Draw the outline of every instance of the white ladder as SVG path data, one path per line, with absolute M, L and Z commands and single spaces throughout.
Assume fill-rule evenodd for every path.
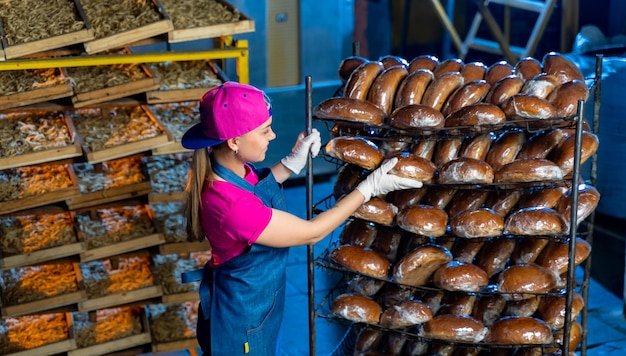
M 466 37 L 461 46 L 460 53 L 460 58 L 465 58 L 470 49 L 478 50 L 484 52 L 496 54 L 502 54 L 509 63 L 514 64 L 520 59 L 533 55 L 549 20 L 557 0 L 477 0 L 478 11 L 475 15 Z M 525 47 L 510 45 L 509 40 L 510 27 L 509 20 L 511 8 L 538 13 L 537 19 Z M 488 7 L 491 4 L 496 4 L 504 6 L 504 33 Z M 483 19 L 485 21 L 494 39 L 488 39 L 476 38 L 477 33 Z

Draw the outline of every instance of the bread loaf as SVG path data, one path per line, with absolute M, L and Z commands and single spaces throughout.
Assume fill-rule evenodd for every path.
M 530 182 L 553 181 L 562 180 L 564 176 L 562 170 L 552 161 L 545 159 L 536 158 L 534 159 L 519 159 L 503 165 L 495 173 L 494 180 L 498 183 L 517 183 Z
M 377 300 L 383 309 L 386 309 L 390 307 L 398 304 L 404 301 L 411 299 L 415 292 L 414 288 L 394 283 L 386 283 L 377 296 Z
M 581 71 L 575 63 L 562 54 L 555 52 L 551 52 L 546 54 L 545 54 L 542 60 L 542 66 L 545 73 L 555 75 L 559 79 L 559 83 L 561 84 L 575 80 L 585 81 Z
M 361 275 L 356 275 L 351 278 L 346 289 L 348 293 L 354 293 L 363 295 L 371 297 L 378 293 L 381 288 L 387 283 L 382 280 L 376 279 Z
M 566 302 L 566 296 L 557 296 L 551 295 L 542 298 L 537 310 L 536 316 L 541 319 L 553 329 L 556 330 L 561 328 L 565 325 Z M 584 306 L 584 300 L 581 294 L 573 290 L 572 295 L 572 302 L 570 312 L 570 316 L 572 321 L 576 319 Z
M 357 294 L 346 294 L 348 293 L 337 296 L 333 301 L 331 307 L 331 312 L 335 315 L 351 321 L 359 323 L 378 324 L 380 319 L 381 309 L 377 302 L 368 297 Z
M 475 319 L 481 322 L 486 326 L 492 325 L 495 321 L 501 317 L 507 302 L 501 295 L 495 294 L 484 294 L 479 296 L 473 308 L 471 316 Z M 489 292 L 495 292 L 495 286 L 491 285 L 486 288 Z
M 548 269 L 536 264 L 531 263 L 527 264 L 522 264 L 512 265 L 503 270 L 498 276 L 498 283 L 497 281 L 498 290 L 506 300 L 521 300 L 531 298 L 535 295 L 548 292 L 555 287 L 557 282 L 553 273 Z
M 474 304 L 476 300 L 476 295 L 472 293 L 446 293 L 442 301 L 442 305 L 438 313 L 441 314 L 450 314 L 470 316 L 472 312 Z
M 329 254 L 329 259 L 331 262 L 351 270 L 370 277 L 386 279 L 387 278 L 391 265 L 390 261 L 379 253 L 362 247 L 349 245 L 342 245 L 332 250 Z
M 545 73 L 542 73 L 537 75 L 531 79 L 526 81 L 520 91 L 520 94 L 530 95 L 538 97 L 543 99 L 547 99 L 550 94 L 554 91 L 556 87 L 560 85 L 557 77 L 553 75 Z
M 563 196 L 561 189 L 555 188 L 544 188 L 531 191 L 525 194 L 521 199 L 518 205 L 518 208 L 522 208 L 543 207 L 552 209 L 556 206 L 559 201 Z
M 531 57 L 526 57 L 521 59 L 515 64 L 514 69 L 514 74 L 521 78 L 525 81 L 529 80 L 533 78 L 537 75 L 543 72 L 543 70 L 541 62 L 535 58 Z
M 344 137 L 334 137 L 327 143 L 325 148 L 328 155 L 347 163 L 353 164 L 368 170 L 372 170 L 378 167 L 381 163 L 384 157 L 382 151 L 373 142 L 361 137 L 342 136 Z
M 494 182 L 494 173 L 492 167 L 485 161 L 464 157 L 460 157 L 443 164 L 439 170 L 438 183 L 441 184 L 464 184 L 468 183 L 483 184 L 489 184 Z
M 383 70 L 376 78 L 369 89 L 367 100 L 375 105 L 384 112 L 386 116 L 390 115 L 393 108 L 396 92 L 400 84 L 408 74 L 406 67 L 402 66 L 393 66 Z
M 399 56 L 391 55 L 384 55 L 379 58 L 378 61 L 382 63 L 385 70 L 386 69 L 396 66 L 407 68 L 409 64 L 405 59 Z
M 492 85 L 490 91 L 487 95 L 485 101 L 492 104 L 500 107 L 508 101 L 512 96 L 519 94 L 524 84 L 524 80 L 518 76 L 514 75 L 510 75 L 500 79 L 499 81 Z
M 483 190 L 459 190 L 454 196 L 450 202 L 447 206 L 447 212 L 450 217 L 454 217 L 458 214 L 465 210 L 472 211 L 481 208 L 483 204 L 486 200 L 490 192 Z
M 511 264 L 534 263 L 541 252 L 544 249 L 548 242 L 548 239 L 544 237 L 534 237 L 525 238 L 518 241 L 512 254 L 510 258 Z
M 572 356 L 576 355 L 575 351 L 582 340 L 582 334 L 583 329 L 581 325 L 578 321 L 574 320 L 571 324 L 571 327 L 569 331 L 569 348 L 570 354 L 567 356 Z M 558 345 L 563 345 L 564 328 L 562 328 L 553 333 L 553 342 Z M 561 350 L 561 348 L 546 348 L 546 351 L 554 353 L 556 356 Z
M 576 219 L 578 225 L 588 217 L 596 208 L 600 199 L 600 194 L 596 188 L 588 184 L 582 184 L 578 186 L 577 207 L 577 215 Z M 571 209 L 573 202 L 573 198 L 571 188 L 562 199 L 556 204 L 555 209 L 562 217 L 564 220 L 566 231 L 570 229 L 571 216 L 572 212 Z
M 554 272 L 556 276 L 567 272 L 569 264 L 569 242 L 560 242 L 552 241 L 545 247 L 537 259 L 536 263 Z M 574 257 L 574 266 L 577 266 L 588 258 L 591 252 L 591 245 L 585 240 L 581 238 L 576 238 L 575 242 L 576 250 Z
M 518 209 L 510 214 L 505 220 L 504 233 L 506 234 L 534 236 L 550 236 L 559 235 L 564 232 L 564 223 L 560 214 L 552 209 L 539 207 Z
M 476 292 L 480 290 L 488 284 L 488 277 L 486 272 L 474 264 L 453 260 L 442 266 L 436 270 L 433 276 L 433 283 L 439 288 L 449 291 L 453 291 Z
M 349 77 L 355 69 L 369 60 L 365 58 L 360 56 L 350 56 L 343 59 L 340 64 L 338 68 L 338 75 L 343 84 L 347 81 Z
M 380 325 L 392 329 L 404 328 L 407 327 L 422 324 L 432 319 L 432 313 L 428 307 L 422 302 L 411 300 L 406 300 L 385 309 L 380 318 Z
M 505 217 L 513 208 L 518 202 L 521 196 L 521 191 L 517 190 L 503 190 L 501 191 L 497 191 L 491 192 L 485 203 L 485 206 L 492 209 L 498 216 Z
M 336 200 L 338 200 L 346 194 L 352 191 L 356 187 L 358 183 L 362 181 L 365 176 L 367 171 L 360 167 L 356 165 L 352 164 L 346 164 L 341 166 L 338 170 L 334 185 L 333 186 L 333 195 Z
M 377 61 L 367 61 L 353 70 L 346 83 L 344 89 L 344 97 L 356 99 L 364 101 L 366 100 L 371 86 L 376 78 L 384 69 L 383 64 Z
M 397 214 L 396 221 L 399 227 L 406 231 L 419 235 L 436 237 L 444 235 L 446 231 L 448 219 L 447 213 L 442 209 L 431 206 L 423 205 L 418 205 L 403 209 Z
M 576 80 L 572 80 L 572 81 L 564 83 L 554 89 L 546 99 L 556 108 L 556 117 L 561 118 L 568 118 L 575 115 L 577 113 L 578 103 L 581 99 L 583 102 L 587 101 L 589 94 L 589 89 L 584 81 Z
M 429 321 L 423 325 L 423 328 L 420 333 L 424 337 L 432 339 L 441 340 L 461 342 L 468 342 L 477 343 L 482 341 L 487 333 L 487 328 L 480 322 L 469 316 L 446 314 L 442 314 L 434 317 Z
M 458 155 L 460 157 L 466 157 L 475 159 L 480 160 L 485 160 L 488 152 L 494 139 L 494 135 L 490 132 L 479 134 L 466 138 L 463 143 L 460 151 Z
M 381 344 L 385 334 L 383 330 L 378 329 L 374 329 L 363 327 L 358 333 L 355 343 L 355 352 L 361 352 L 376 351 Z
M 491 145 L 486 155 L 485 160 L 496 172 L 503 166 L 514 161 L 526 140 L 526 135 L 523 131 L 509 130 L 500 134 Z
M 435 139 L 423 138 L 425 139 L 420 139 L 413 143 L 408 151 L 412 154 L 426 159 L 431 160 L 434 154 L 436 148 L 437 142 Z
M 423 199 L 424 205 L 429 205 L 441 209 L 445 209 L 457 192 L 457 190 L 455 189 L 446 188 L 441 186 L 436 186 L 429 188 Z
M 493 85 L 501 79 L 505 77 L 513 74 L 514 67 L 506 61 L 498 61 L 489 66 L 485 75 L 485 80 L 491 85 Z
M 455 260 L 467 263 L 473 263 L 475 257 L 485 243 L 485 239 L 458 239 L 454 244 L 451 250 L 451 252 Z
M 459 72 L 449 72 L 441 74 L 439 77 L 435 72 L 435 79 L 429 84 L 423 96 L 421 104 L 428 106 L 440 111 L 448 98 L 454 91 L 463 85 L 463 78 Z
M 406 153 L 394 156 L 398 158 L 396 165 L 387 173 L 394 175 L 415 180 L 426 183 L 432 182 L 436 171 L 436 166 L 431 161 L 424 158 Z
M 372 197 L 353 212 L 352 216 L 361 219 L 385 226 L 389 226 L 393 224 L 397 211 L 397 207 L 383 199 L 376 197 Z
M 376 236 L 377 230 L 376 226 L 371 222 L 359 219 L 351 219 L 344 226 L 340 235 L 340 243 L 343 245 L 353 245 L 366 248 L 371 246 Z
M 452 72 L 456 73 L 460 73 L 464 65 L 463 59 L 457 58 L 450 58 L 445 60 L 444 60 L 437 64 L 433 71 L 436 79 L 444 74 Z
M 537 128 L 548 127 L 552 123 L 549 121 L 545 121 L 556 117 L 556 111 L 553 105 L 546 100 L 532 95 L 516 94 L 507 100 L 502 106 L 502 108 L 506 115 L 508 121 L 521 121 L 516 123 L 518 126 L 523 127 Z
M 484 341 L 491 343 L 520 345 L 531 344 L 548 344 L 552 342 L 552 332 L 548 325 L 544 322 L 536 318 L 530 317 L 525 317 L 507 316 L 497 320 L 489 327 L 489 331 Z
M 459 152 L 463 143 L 464 139 L 463 137 L 447 137 L 437 142 L 433 156 L 432 160 L 438 168 L 442 166 L 448 162 L 458 157 Z
M 477 209 L 466 209 L 451 217 L 450 222 L 450 226 L 452 233 L 456 236 L 466 238 L 491 237 L 497 236 L 502 233 L 504 226 L 504 220 L 492 210 L 488 208 L 479 208 Z
M 419 204 L 422 199 L 427 192 L 428 188 L 422 187 L 423 188 L 410 189 L 393 191 L 389 193 L 385 196 L 385 200 L 396 206 L 400 210 L 401 210 L 407 207 L 412 206 Z
M 504 269 L 515 247 L 515 241 L 514 239 L 502 237 L 503 238 L 495 238 L 487 240 L 475 258 L 475 264 L 486 272 L 487 276 L 490 278 L 500 272 Z
M 482 101 L 489 91 L 491 86 L 484 80 L 477 80 L 475 81 L 467 82 L 451 94 L 442 107 L 442 114 L 446 116 L 466 106 L 477 103 Z
M 411 251 L 402 257 L 393 267 L 393 278 L 395 282 L 407 285 L 419 287 L 425 285 L 430 282 L 432 276 L 438 268 L 453 260 L 449 250 L 434 244 L 424 244 Z
M 420 104 L 425 91 L 428 86 L 434 78 L 432 71 L 427 69 L 420 69 L 411 72 L 404 78 L 398 87 L 394 101 L 394 110 L 402 107 L 408 105 Z
M 411 60 L 409 63 L 409 73 L 422 69 L 426 69 L 432 71 L 436 68 L 439 63 L 439 59 L 435 56 L 431 55 L 419 55 Z
M 313 115 L 322 119 L 329 119 L 344 120 L 350 122 L 374 126 L 378 126 L 383 125 L 386 113 L 374 104 L 363 100 L 341 97 L 332 97 L 324 100 L 315 106 L 313 110 Z
M 391 114 L 389 118 L 389 125 L 397 129 L 410 130 L 429 130 L 443 128 L 445 120 L 440 111 L 428 106 L 420 104 L 412 104 L 410 105 L 406 105 L 395 110 Z
M 372 244 L 372 249 L 382 254 L 387 257 L 390 261 L 395 262 L 398 254 L 398 249 L 403 235 L 401 230 L 394 227 L 379 227 L 376 238 L 373 245 Z
M 465 64 L 461 70 L 461 74 L 464 80 L 464 83 L 468 83 L 475 80 L 483 80 L 485 76 L 486 70 L 487 72 L 487 67 L 484 63 L 480 62 L 471 62 Z
M 568 175 L 573 171 L 574 165 L 574 155 L 576 143 L 575 144 L 576 139 L 575 135 L 571 135 L 562 141 L 560 145 L 549 154 L 548 158 L 559 166 L 563 172 L 564 175 Z M 580 163 L 583 164 L 590 157 L 598 151 L 599 141 L 596 135 L 588 131 L 582 131 L 582 140 L 580 148 Z
M 546 158 L 552 150 L 560 144 L 563 140 L 569 136 L 565 130 L 559 129 L 555 129 L 551 130 L 544 130 L 530 137 L 524 144 L 517 157 L 518 159 L 541 158 Z
M 503 313 L 504 316 L 515 316 L 530 317 L 534 314 L 538 307 L 541 300 L 540 296 L 533 296 L 532 298 L 516 301 L 509 301 Z
M 468 105 L 452 113 L 445 118 L 445 128 L 459 128 L 449 130 L 452 134 L 473 132 L 478 131 L 483 131 L 486 129 L 497 128 L 506 122 L 506 114 L 497 106 L 492 104 L 479 102 L 477 103 Z

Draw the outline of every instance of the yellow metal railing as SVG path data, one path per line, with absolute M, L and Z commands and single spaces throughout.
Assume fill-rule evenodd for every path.
M 236 59 L 236 66 L 239 82 L 249 84 L 249 66 L 248 40 L 239 40 L 233 41 L 234 47 L 230 48 L 222 48 L 203 51 L 187 51 L 121 54 L 76 56 L 68 57 L 21 59 L 17 59 L 0 61 L 0 70 L 18 70 L 69 67 L 91 66 L 121 64 L 146 63 L 173 61 L 209 60 L 216 59 L 228 59 L 232 58 Z

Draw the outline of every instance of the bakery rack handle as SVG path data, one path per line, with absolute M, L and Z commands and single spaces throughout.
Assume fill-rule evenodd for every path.
M 308 310 L 309 332 L 309 355 L 317 355 L 316 351 L 315 298 L 314 267 L 314 245 L 307 245 L 307 256 L 308 292 Z M 306 173 L 306 204 L 307 220 L 313 219 L 313 158 L 310 153 L 307 158 Z M 312 80 L 311 76 L 305 76 L 305 129 L 308 136 L 312 131 Z

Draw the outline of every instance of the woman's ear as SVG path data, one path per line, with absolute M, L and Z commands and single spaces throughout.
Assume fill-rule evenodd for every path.
M 233 138 L 229 139 L 226 142 L 230 150 L 235 151 L 233 152 L 238 152 L 238 137 Z

